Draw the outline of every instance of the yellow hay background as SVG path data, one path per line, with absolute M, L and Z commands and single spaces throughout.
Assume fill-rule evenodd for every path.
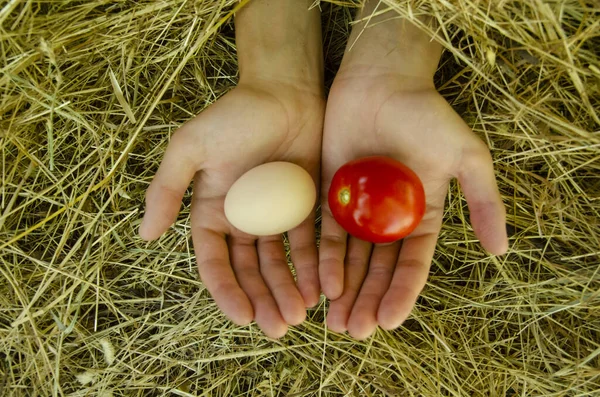
M 172 131 L 235 86 L 237 74 L 232 12 L 247 1 L 68 1 L 9 0 L 0 5 L 0 90 L 0 396 L 530 396 L 586 396 L 600 394 L 600 6 L 597 1 L 573 0 L 490 1 L 470 0 L 384 1 L 403 17 L 414 19 L 421 14 L 433 15 L 439 26 L 435 33 L 447 49 L 435 80 L 443 95 L 490 146 L 508 216 L 510 251 L 505 257 L 490 257 L 479 245 L 468 225 L 467 205 L 456 184 L 452 185 L 429 282 L 409 320 L 395 332 L 380 331 L 364 343 L 325 330 L 326 301 L 309 312 L 308 320 L 279 341 L 267 340 L 255 326 L 233 327 L 218 310 L 197 277 L 189 229 L 189 191 L 177 223 L 159 241 L 147 244 L 137 237 L 145 190 L 159 164 Z M 331 82 L 342 55 L 356 2 L 322 2 L 327 82 Z

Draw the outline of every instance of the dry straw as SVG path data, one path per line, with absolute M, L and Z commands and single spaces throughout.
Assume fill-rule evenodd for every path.
M 458 186 L 452 185 L 430 279 L 410 319 L 396 332 L 379 332 L 365 343 L 328 332 L 324 326 L 325 302 L 309 313 L 309 320 L 279 341 L 268 340 L 253 326 L 237 328 L 226 321 L 198 280 L 189 235 L 189 195 L 177 223 L 157 242 L 146 244 L 136 236 L 145 191 L 173 131 L 233 87 L 237 77 L 231 14 L 240 2 L 166 0 L 156 1 L 59 1 L 9 0 L 0 6 L 0 56 L 2 60 L 0 116 L 0 395 L 13 396 L 308 396 L 312 395 L 417 396 L 584 396 L 600 393 L 600 124 L 600 7 L 596 1 L 574 0 L 489 1 L 471 0 L 384 1 L 401 16 L 415 20 L 422 14 L 433 16 L 438 25 L 434 33 L 447 49 L 437 76 L 438 88 L 491 148 L 508 216 L 510 254 L 492 258 L 481 249 L 467 223 L 468 211 Z M 352 17 L 354 1 L 322 3 L 328 81 L 339 63 Z

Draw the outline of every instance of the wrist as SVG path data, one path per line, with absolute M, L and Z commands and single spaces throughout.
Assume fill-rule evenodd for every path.
M 240 78 L 240 83 L 251 84 L 254 80 L 277 82 L 322 95 L 323 91 L 323 67 L 320 20 L 320 14 L 318 8 L 310 9 L 311 0 L 291 0 L 271 2 L 264 0 L 254 0 L 236 15 L 236 40 Z
M 434 41 L 433 37 L 408 19 L 400 17 L 397 13 L 378 1 L 366 1 L 364 8 L 358 12 L 355 25 L 352 30 L 340 69 L 339 74 L 348 77 L 356 75 L 379 77 L 380 76 L 396 77 L 409 83 L 414 79 L 414 83 L 421 85 L 425 83 L 433 87 L 433 78 L 441 56 L 442 48 L 440 44 Z M 432 20 L 420 19 L 425 24 L 432 24 Z
M 322 78 L 318 75 L 300 71 L 293 70 L 284 63 L 272 62 L 266 67 L 254 67 L 255 65 L 245 68 L 240 67 L 239 78 L 238 85 L 249 86 L 266 86 L 275 88 L 282 87 L 289 88 L 307 94 L 315 96 L 324 96 L 324 90 Z

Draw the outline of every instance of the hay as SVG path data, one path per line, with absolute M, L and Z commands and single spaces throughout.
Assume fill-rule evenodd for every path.
M 230 12 L 237 1 L 19 1 L 11 0 L 0 8 L 2 64 L 0 118 L 1 175 L 0 247 L 0 396 L 155 396 L 385 395 L 390 396 L 582 396 L 600 393 L 600 128 L 598 116 L 600 97 L 600 9 L 594 1 L 412 1 L 392 4 L 400 15 L 414 19 L 422 12 L 434 16 L 440 26 L 436 33 L 447 49 L 437 76 L 439 89 L 492 149 L 501 190 L 508 210 L 510 254 L 491 258 L 479 246 L 466 222 L 468 210 L 457 185 L 452 186 L 430 280 L 409 320 L 397 332 L 379 332 L 364 343 L 327 331 L 324 326 L 325 302 L 310 312 L 307 321 L 279 341 L 268 340 L 254 327 L 234 327 L 220 314 L 197 277 L 189 235 L 189 195 L 177 223 L 161 240 L 147 245 L 136 236 L 145 190 L 160 161 L 171 132 L 225 93 L 236 81 L 236 59 Z M 352 1 L 322 3 L 328 82 L 341 59 L 352 11 Z

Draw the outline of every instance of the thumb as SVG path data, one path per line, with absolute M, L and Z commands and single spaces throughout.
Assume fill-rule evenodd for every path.
M 140 237 L 145 240 L 154 240 L 161 236 L 164 232 L 175 220 L 178 214 L 183 196 L 195 174 L 199 170 L 198 147 L 192 138 L 193 135 L 189 133 L 194 123 L 188 123 L 178 130 L 172 137 L 160 166 L 146 193 L 146 210 L 139 231 Z
M 483 247 L 492 254 L 500 255 L 505 253 L 508 248 L 508 242 L 506 228 L 506 212 L 496 182 L 493 166 L 493 161 L 488 149 L 482 141 L 475 148 L 464 152 L 457 177 L 465 195 L 469 209 L 472 226 Z

